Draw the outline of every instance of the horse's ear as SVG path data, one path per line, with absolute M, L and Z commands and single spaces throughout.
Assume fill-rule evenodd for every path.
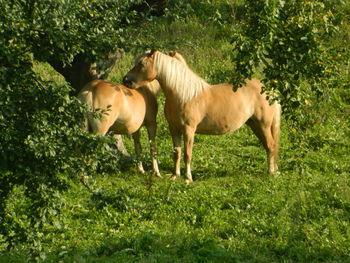
M 153 47 L 148 55 L 148 57 L 153 57 L 155 52 L 156 52 L 156 51 Z
M 168 55 L 171 57 L 174 57 L 176 55 L 176 51 L 169 51 Z

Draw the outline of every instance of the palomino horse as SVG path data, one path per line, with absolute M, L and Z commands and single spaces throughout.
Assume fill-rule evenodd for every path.
M 101 119 L 89 117 L 86 120 L 86 129 L 91 131 L 95 134 L 105 135 L 109 130 L 119 134 L 132 134 L 134 142 L 136 155 L 138 160 L 138 170 L 142 173 L 144 173 L 142 162 L 140 160 L 141 149 L 140 138 L 140 134 L 139 130 L 142 125 L 146 126 L 150 143 L 150 149 L 152 157 L 153 171 L 155 175 L 160 176 L 158 165 L 156 158 L 156 146 L 155 142 L 156 130 L 156 117 L 158 110 L 158 106 L 156 98 L 156 94 L 159 89 L 159 84 L 157 81 L 151 82 L 137 89 L 130 89 L 122 85 L 102 80 L 94 80 L 89 83 L 79 92 L 78 97 L 81 101 L 89 105 L 92 110 L 109 108 L 109 112 L 102 114 Z
M 261 93 L 261 83 L 258 79 L 246 80 L 246 85 L 233 92 L 231 84 L 210 85 L 188 68 L 188 66 L 179 60 L 158 51 L 151 51 L 143 54 L 138 60 L 133 68 L 124 76 L 124 83 L 132 88 L 136 88 L 154 80 L 158 80 L 166 98 L 164 112 L 169 125 L 174 147 L 174 171 L 173 178 L 179 177 L 180 172 L 181 137 L 184 137 L 186 173 L 186 183 L 192 182 L 191 170 L 190 166 L 195 133 L 216 135 L 223 134 L 236 130 L 244 124 L 249 125 L 255 134 L 259 138 L 267 152 L 268 170 L 271 175 L 277 171 L 277 164 L 279 140 L 281 106 L 277 103 L 270 105 L 265 95 Z

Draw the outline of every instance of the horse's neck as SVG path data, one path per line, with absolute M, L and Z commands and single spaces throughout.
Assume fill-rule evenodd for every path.
M 206 88 L 211 86 L 199 77 L 194 74 L 186 65 L 180 64 L 180 62 L 161 53 L 158 53 L 155 61 L 155 65 L 157 73 L 157 78 L 166 96 L 175 98 L 184 103 L 196 96 L 200 93 Z
M 150 92 L 155 96 L 157 96 L 159 92 L 160 88 L 160 85 L 158 81 L 157 80 L 153 80 L 153 81 L 148 83 L 145 88 L 149 90 L 149 92 Z
M 142 86 L 137 89 L 137 91 L 147 100 L 149 100 L 149 98 L 156 98 L 157 94 L 153 92 L 153 90 L 148 86 Z

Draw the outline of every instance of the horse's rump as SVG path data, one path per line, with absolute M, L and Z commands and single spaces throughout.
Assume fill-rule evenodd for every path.
M 118 84 L 101 80 L 94 80 L 86 85 L 78 95 L 78 98 L 82 101 L 87 104 L 90 110 L 94 111 L 98 109 L 102 115 L 101 118 L 95 118 L 88 115 L 86 123 L 88 123 L 87 127 L 95 134 L 105 134 L 110 129 L 119 134 L 130 134 L 139 129 L 143 122 L 146 112 L 146 104 L 144 96 L 139 91 L 133 90 Z

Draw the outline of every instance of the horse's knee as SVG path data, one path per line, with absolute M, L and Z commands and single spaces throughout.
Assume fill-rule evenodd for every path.
M 268 141 L 266 146 L 266 150 L 271 153 L 274 153 L 276 150 L 276 144 L 272 138 L 271 141 Z

